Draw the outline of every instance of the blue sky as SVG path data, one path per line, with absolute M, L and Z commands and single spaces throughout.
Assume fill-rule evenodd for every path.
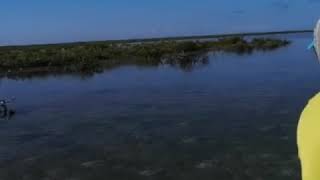
M 312 29 L 315 23 L 320 16 L 320 0 L 201 0 L 94 0 L 78 0 L 74 1 L 58 0 L 30 0 L 26 1 L 16 0 L 0 0 L 0 45 L 19 44 L 53 43 L 62 42 L 96 40 L 138 38 L 170 36 L 195 35 L 256 31 L 290 30 L 299 29 Z

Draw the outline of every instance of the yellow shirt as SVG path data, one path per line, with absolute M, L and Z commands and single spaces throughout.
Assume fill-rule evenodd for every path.
M 298 127 L 297 134 L 297 140 L 299 151 L 299 156 L 301 161 L 302 171 L 302 176 L 303 180 L 320 180 L 320 93 L 319 93 L 309 101 L 308 105 L 305 108 L 301 115 Z

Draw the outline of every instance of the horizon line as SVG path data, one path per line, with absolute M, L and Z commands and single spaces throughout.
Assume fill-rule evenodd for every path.
M 234 33 L 216 34 L 200 35 L 178 36 L 166 36 L 162 37 L 146 38 L 130 38 L 126 39 L 106 40 L 78 41 L 74 41 L 55 43 L 40 43 L 30 44 L 4 45 L 0 45 L 1 48 L 10 47 L 19 47 L 38 46 L 45 46 L 66 45 L 84 44 L 97 43 L 102 43 L 106 42 L 113 43 L 119 43 L 123 42 L 127 43 L 142 42 L 163 41 L 178 40 L 184 40 L 199 39 L 220 38 L 238 36 L 262 36 L 266 35 L 287 34 L 309 33 L 313 32 L 314 31 L 309 29 L 305 29 L 303 30 L 289 30 L 277 31 L 255 32 L 250 32 Z

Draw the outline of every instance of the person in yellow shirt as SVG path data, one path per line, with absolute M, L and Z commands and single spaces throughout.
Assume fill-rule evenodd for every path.
M 297 131 L 297 141 L 299 152 L 299 157 L 301 162 L 302 174 L 302 180 L 320 180 L 320 92 L 316 96 L 311 99 L 303 111 L 300 118 Z M 320 62 L 320 19 L 319 19 L 316 26 L 314 30 L 314 39 L 312 43 L 309 47 L 309 49 L 314 49 L 316 53 L 318 59 Z
M 302 180 L 320 180 L 320 93 L 311 99 L 303 111 L 300 118 L 297 131 L 297 141 L 299 152 L 299 157 L 301 162 L 302 174 Z

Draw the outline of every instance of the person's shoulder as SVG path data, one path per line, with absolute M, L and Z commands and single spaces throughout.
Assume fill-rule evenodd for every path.
M 320 110 L 319 112 L 320 104 L 320 93 L 318 93 L 309 100 L 302 113 L 300 119 L 303 119 L 307 117 L 307 118 L 311 118 L 310 117 L 318 119 L 320 116 Z
M 320 93 L 316 94 L 313 98 L 310 99 L 308 104 L 315 105 L 319 104 L 320 106 Z

